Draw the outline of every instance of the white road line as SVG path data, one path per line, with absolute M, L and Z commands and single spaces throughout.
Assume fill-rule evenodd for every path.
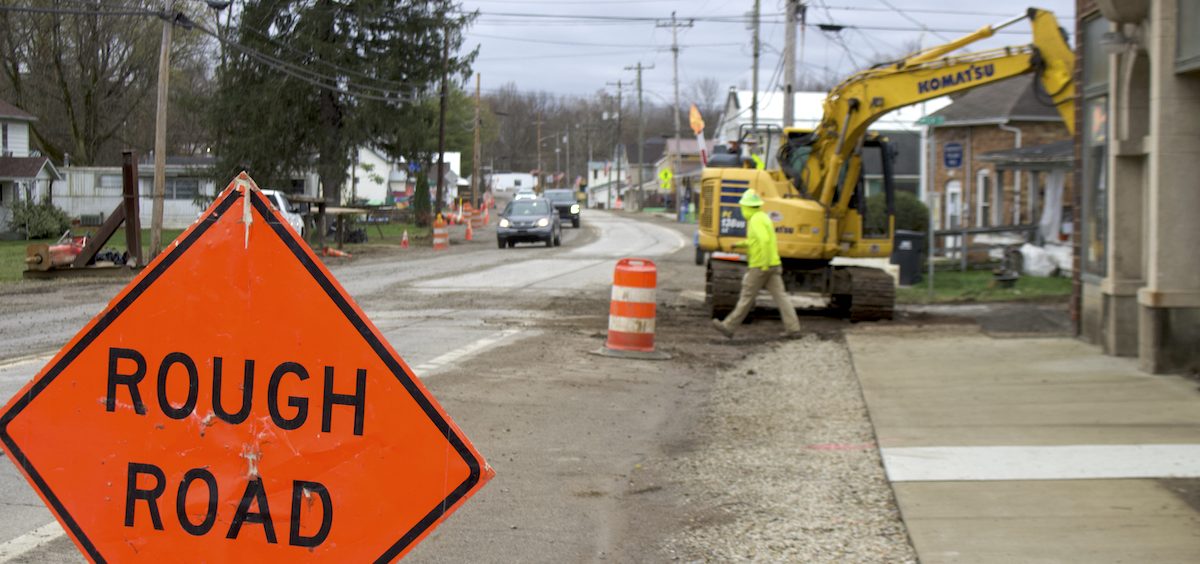
M 54 353 L 40 353 L 35 355 L 30 355 L 3 360 L 0 360 L 0 369 L 6 369 L 27 364 L 37 363 L 44 364 L 54 357 Z
M 412 368 L 418 377 L 424 379 L 439 372 L 453 363 L 478 354 L 499 344 L 510 337 L 525 330 L 518 328 L 510 328 L 480 339 L 421 364 Z
M 1200 478 L 1200 444 L 1146 444 L 1142 445 L 1091 445 L 882 448 L 881 452 L 888 478 L 894 482 L 929 481 L 1055 480 L 1076 479 L 1160 478 Z
M 65 531 L 56 520 L 21 536 L 0 544 L 0 562 L 9 562 L 21 557 L 39 547 L 64 536 Z

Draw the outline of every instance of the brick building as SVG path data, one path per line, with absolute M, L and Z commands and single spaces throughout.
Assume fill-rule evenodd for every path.
M 1062 200 L 1048 204 L 1069 206 L 1073 199 L 1073 183 L 1069 175 L 1041 169 L 1003 167 L 984 155 L 1008 150 L 1041 146 L 1072 139 L 1059 113 L 1042 92 L 1033 75 L 1024 75 L 966 92 L 924 120 L 938 125 L 931 126 L 933 146 L 930 163 L 933 201 L 938 213 L 938 227 L 942 229 L 1032 224 L 1038 222 L 1049 183 L 1060 182 L 1066 184 L 1052 193 L 1063 193 Z M 1070 221 L 1062 223 L 1062 235 L 1070 235 L 1073 226 Z

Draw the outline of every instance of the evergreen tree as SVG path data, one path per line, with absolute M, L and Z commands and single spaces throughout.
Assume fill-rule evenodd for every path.
M 227 178 L 244 168 L 262 184 L 290 185 L 290 179 L 312 169 L 319 176 L 326 198 L 337 204 L 356 148 L 374 145 L 392 158 L 428 163 L 430 136 L 436 148 L 436 110 L 430 115 L 430 97 L 434 111 L 443 68 L 443 40 L 449 40 L 450 56 L 445 66 L 455 80 L 466 78 L 475 53 L 457 54 L 474 14 L 464 14 L 454 2 L 428 0 L 247 0 L 234 31 L 235 42 L 226 63 L 218 71 L 218 90 L 210 116 L 217 139 L 218 177 Z
M 417 175 L 413 194 L 410 204 L 415 224 L 422 226 L 428 226 L 431 222 L 431 202 L 428 177 L 422 169 Z

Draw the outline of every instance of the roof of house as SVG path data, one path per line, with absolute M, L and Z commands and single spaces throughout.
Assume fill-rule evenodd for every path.
M 700 154 L 698 140 L 693 136 L 681 137 L 679 140 L 679 154 L 683 156 L 695 156 Z M 666 154 L 675 154 L 676 140 L 673 138 L 666 138 L 665 142 Z M 709 139 L 705 143 L 707 152 L 711 153 L 716 141 Z
M 0 157 L 0 180 L 27 180 L 37 178 L 43 169 L 48 167 L 53 179 L 61 179 L 60 175 L 50 162 L 48 157 L 42 156 L 38 157 Z
M 25 121 L 36 121 L 36 117 L 3 100 L 0 100 L 0 118 L 7 119 Z
M 1062 118 L 1031 73 L 1011 78 L 968 91 L 955 98 L 950 105 L 933 113 L 932 115 L 943 117 L 945 126 L 1002 123 L 1013 121 L 1058 121 Z
M 644 140 L 642 147 L 643 154 L 642 157 L 644 162 L 650 164 L 656 163 L 662 156 L 666 148 L 666 138 L 662 137 L 653 137 Z M 636 150 L 629 155 L 631 164 L 638 164 Z
M 1010 149 L 986 152 L 979 156 L 981 161 L 1003 164 L 1020 165 L 1045 164 L 1056 165 L 1069 165 L 1073 163 L 1075 150 L 1074 140 L 1068 139 L 1045 144 Z

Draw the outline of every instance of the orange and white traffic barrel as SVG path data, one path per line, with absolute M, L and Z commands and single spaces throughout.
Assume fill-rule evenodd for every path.
M 434 250 L 444 250 L 449 248 L 449 230 L 447 225 L 440 213 L 435 220 L 433 228 L 433 246 Z
M 667 359 L 671 356 L 655 349 L 656 297 L 657 272 L 655 263 L 647 259 L 626 258 L 619 260 L 615 268 L 610 305 L 608 336 L 606 344 L 598 353 L 607 356 L 641 359 Z

